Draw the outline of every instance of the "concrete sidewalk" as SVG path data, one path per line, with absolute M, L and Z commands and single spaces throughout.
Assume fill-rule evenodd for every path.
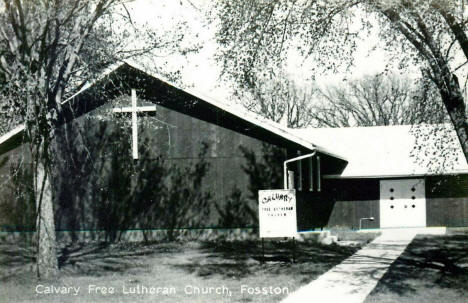
M 404 229 L 406 230 L 386 230 L 377 238 L 352 256 L 330 270 L 315 280 L 297 290 L 282 301 L 284 303 L 319 302 L 348 303 L 360 303 L 364 301 L 367 296 L 372 290 L 388 269 L 391 264 L 397 259 L 418 232 L 418 230 Z

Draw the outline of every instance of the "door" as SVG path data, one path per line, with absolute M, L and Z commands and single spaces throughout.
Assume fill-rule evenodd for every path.
M 380 180 L 380 228 L 409 227 L 426 227 L 426 210 L 425 187 L 424 179 L 404 179 L 400 180 Z

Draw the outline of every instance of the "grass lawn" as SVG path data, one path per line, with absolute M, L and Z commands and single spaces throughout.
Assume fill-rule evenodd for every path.
M 398 259 L 394 262 L 386 273 L 366 299 L 364 303 L 409 302 L 414 303 L 425 302 L 464 303 L 468 302 L 468 235 L 425 236 L 417 236 Z
M 159 243 L 146 244 L 125 243 L 110 245 L 86 244 L 62 247 L 59 259 L 61 275 L 57 282 L 39 282 L 32 277 L 33 254 L 31 249 L 7 244 L 0 244 L 0 301 L 11 302 L 178 302 L 277 302 L 302 285 L 314 279 L 356 252 L 360 247 L 342 247 L 337 245 L 323 246 L 312 241 L 296 243 L 296 263 L 288 262 L 292 252 L 291 242 L 266 242 L 267 262 L 261 263 L 261 241 L 238 241 L 232 242 L 211 242 Z M 43 294 L 49 287 L 63 287 L 71 287 L 68 294 Z M 169 294 L 123 294 L 145 288 L 150 292 L 152 286 L 154 292 L 169 292 Z M 197 289 L 208 291 L 207 287 L 211 287 L 211 294 L 196 294 Z M 109 292 L 113 289 L 114 293 L 102 294 L 104 288 Z M 260 294 L 252 294 L 256 288 L 260 288 Z M 77 296 L 73 287 L 79 288 Z M 216 295 L 216 291 L 225 293 Z

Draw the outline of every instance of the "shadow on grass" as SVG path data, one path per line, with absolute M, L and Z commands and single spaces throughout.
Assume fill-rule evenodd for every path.
M 181 250 L 180 244 L 176 243 L 127 243 L 123 242 L 115 244 L 104 243 L 92 244 L 87 243 L 73 244 L 63 247 L 60 255 L 58 259 L 61 272 L 70 275 L 102 276 L 113 272 L 140 273 L 151 270 L 146 266 L 145 259 L 139 257 L 148 256 L 153 256 L 157 254 L 173 253 Z
M 31 275 L 31 272 L 36 259 L 33 247 L 34 246 L 23 243 L 16 245 L 9 243 L 2 243 L 0 246 L 0 281 L 2 282 L 6 281 L 11 278 L 22 277 L 29 275 Z
M 116 244 L 104 243 L 68 243 L 70 244 L 60 246 L 58 254 L 58 263 L 61 275 L 70 276 L 78 275 L 95 276 L 103 276 L 110 273 L 123 272 L 129 273 L 136 272 L 149 271 L 142 256 L 153 256 L 157 254 L 169 254 L 181 251 L 181 245 L 177 243 L 120 243 Z M 35 259 L 34 247 L 32 245 L 26 246 L 15 245 L 10 243 L 0 245 L 0 281 L 7 281 L 11 279 L 22 279 L 30 276 L 34 269 Z
M 398 259 L 392 264 L 387 272 L 380 280 L 377 285 L 368 297 L 381 293 L 393 293 L 401 296 L 413 293 L 417 290 L 421 290 L 422 287 L 431 288 L 435 287 L 452 289 L 465 294 L 468 289 L 468 235 L 455 235 L 451 236 L 417 236 L 410 244 Z
M 265 256 L 262 255 L 262 246 L 261 241 L 217 241 L 203 242 L 200 249 L 203 254 L 190 258 L 190 263 L 173 265 L 176 267 L 185 270 L 190 273 L 194 273 L 202 277 L 206 277 L 214 275 L 220 275 L 226 278 L 230 278 L 239 279 L 258 274 L 274 274 L 289 275 L 299 277 L 304 281 L 308 281 L 321 274 L 338 264 L 356 252 L 360 247 L 343 247 L 336 245 L 325 246 L 314 242 L 302 242 L 294 244 L 290 241 L 265 241 Z M 293 254 L 295 258 L 295 263 L 292 263 Z

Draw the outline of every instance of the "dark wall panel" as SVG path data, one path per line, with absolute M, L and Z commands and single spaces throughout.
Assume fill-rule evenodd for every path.
M 427 219 L 427 226 L 468 226 L 468 175 L 456 175 L 452 176 L 442 176 L 426 177 L 426 183 Z
M 328 227 L 339 226 L 345 226 L 353 228 L 359 228 L 359 219 L 363 218 L 374 217 L 374 221 L 363 221 L 363 228 L 378 228 L 380 220 L 380 210 L 379 206 L 380 202 L 380 188 L 378 179 L 357 179 L 335 180 L 324 180 L 324 186 L 325 190 L 329 190 L 336 202 L 327 225 Z
M 344 226 L 352 228 L 359 228 L 359 220 L 362 218 L 374 217 L 374 221 L 363 221 L 362 226 L 364 228 L 379 228 L 380 217 L 379 214 L 379 200 L 366 200 L 362 201 L 336 201 L 334 207 L 327 224 L 328 227 L 340 226 Z
M 208 170 L 202 181 L 201 187 L 205 192 L 210 192 L 212 199 L 209 208 L 211 212 L 209 216 L 204 218 L 201 223 L 205 227 L 219 226 L 219 216 L 214 205 L 224 205 L 227 197 L 231 195 L 236 187 L 241 191 L 244 199 L 251 196 L 249 189 L 249 177 L 242 168 L 246 165 L 246 160 L 240 148 L 242 146 L 254 152 L 259 160 L 262 156 L 263 150 L 261 141 L 233 131 L 192 117 L 166 108 L 158 105 L 155 117 L 143 117 L 145 122 L 139 128 L 139 141 L 140 161 L 155 161 L 162 158 L 167 167 L 178 166 L 183 172 L 185 167 L 194 167 L 195 163 L 208 162 Z M 102 136 L 104 138 L 111 133 L 115 137 L 110 140 L 121 140 L 127 143 L 126 150 L 111 150 L 110 153 L 114 152 L 119 153 L 126 159 L 131 159 L 130 145 L 131 141 L 131 134 L 130 123 L 120 129 L 111 118 L 105 124 L 107 128 Z M 110 109 L 110 106 L 106 105 L 97 110 L 72 122 L 73 127 L 78 127 L 86 118 Z M 110 159 L 96 149 L 94 155 L 96 161 L 106 162 Z M 81 204 L 92 203 L 91 197 L 82 199 Z M 60 229 L 68 229 L 67 220 L 61 220 L 63 223 Z M 208 149 L 201 159 L 201 152 L 205 143 Z M 180 189 L 188 184 L 171 184 Z M 249 201 L 249 205 L 255 209 L 256 201 Z M 93 228 L 90 226 L 81 226 L 82 229 Z M 129 115 L 123 119 L 131 120 Z M 281 163 L 272 163 L 271 165 L 281 165 Z M 161 227 L 155 225 L 150 228 L 156 228 Z M 94 128 L 91 124 L 86 128 Z M 149 180 L 150 184 L 157 181 Z M 189 227 L 185 225 L 177 227 Z M 146 197 L 147 200 L 153 197 Z M 158 179 L 155 174 L 154 179 Z
M 317 228 L 322 228 L 326 226 L 329 219 L 332 211 L 335 205 L 334 200 L 327 193 L 321 192 L 320 193 L 314 192 L 299 191 L 296 193 L 297 213 L 297 222 L 299 231 L 304 231 L 311 230 Z
M 468 175 L 455 175 L 451 176 L 442 176 L 426 177 L 426 198 L 445 198 L 449 197 L 454 198 L 461 198 L 468 197 Z
M 427 199 L 427 226 L 449 226 L 453 227 L 462 226 L 468 226 L 468 197 L 464 198 L 431 198 Z
M 360 219 L 366 217 L 374 217 L 374 221 L 366 221 L 362 224 L 364 228 L 379 228 L 379 180 L 373 179 L 362 179 L 340 180 L 325 179 L 323 182 L 322 191 L 318 193 L 305 191 L 297 193 L 298 207 L 298 225 L 300 230 L 307 230 L 317 228 L 341 226 L 341 227 L 358 228 Z

